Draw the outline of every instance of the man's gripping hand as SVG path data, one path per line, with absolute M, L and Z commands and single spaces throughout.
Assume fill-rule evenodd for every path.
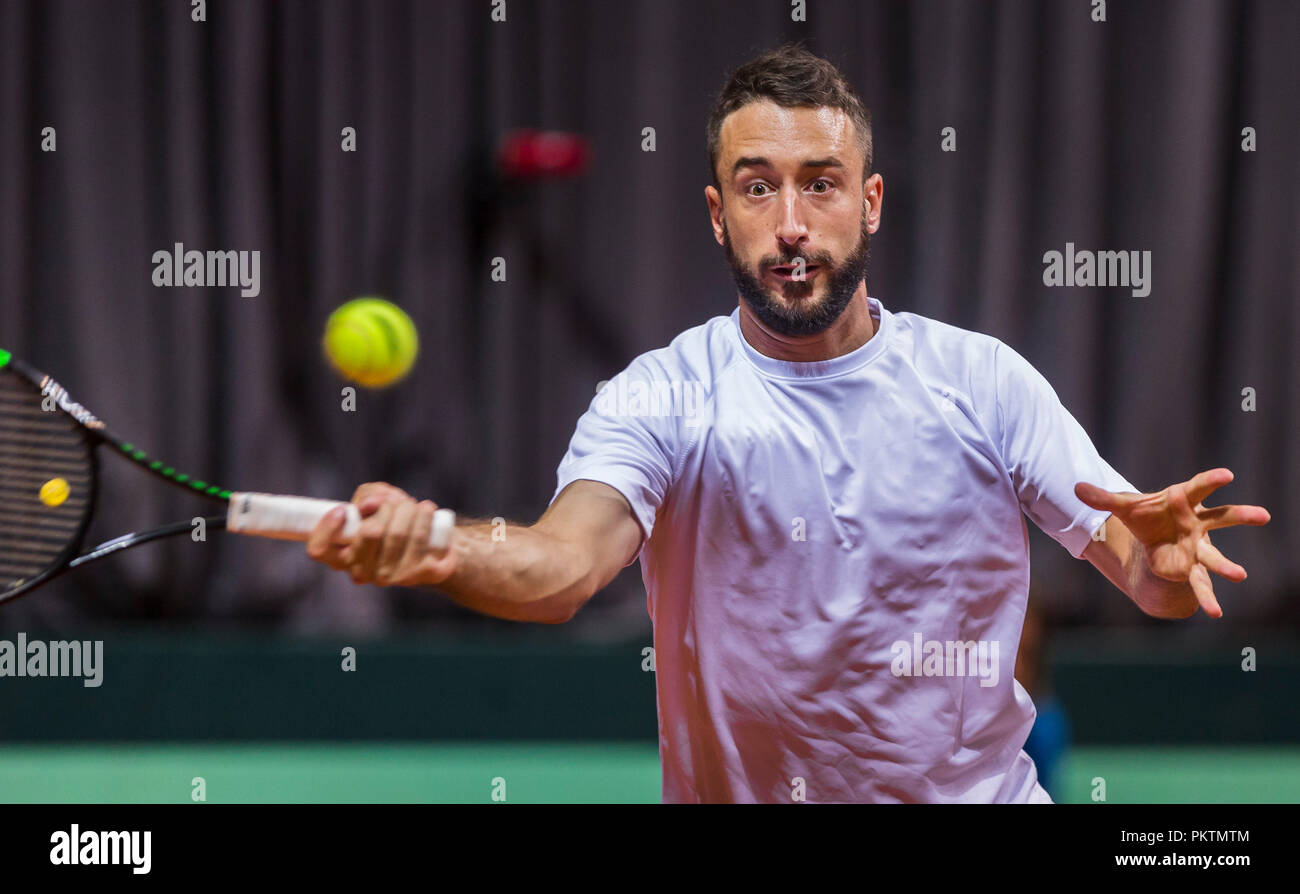
M 351 500 L 361 515 L 362 525 L 351 539 L 341 535 L 347 513 L 340 507 L 329 512 L 312 531 L 307 544 L 307 555 L 335 569 L 348 571 L 354 583 L 407 586 L 436 585 L 447 579 L 456 569 L 456 557 L 453 549 L 434 550 L 430 545 L 434 513 L 438 507 L 431 501 L 417 501 L 401 489 L 383 482 L 370 482 L 358 487 Z

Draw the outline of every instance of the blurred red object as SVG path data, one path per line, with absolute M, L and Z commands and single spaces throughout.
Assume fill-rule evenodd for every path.
M 498 155 L 498 166 L 503 175 L 517 179 L 544 179 L 576 176 L 585 170 L 590 154 L 586 138 L 578 134 L 568 132 L 522 129 L 508 133 L 503 140 Z

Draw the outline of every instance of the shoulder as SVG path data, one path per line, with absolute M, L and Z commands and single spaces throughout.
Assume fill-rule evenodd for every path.
M 681 332 L 666 346 L 645 352 L 634 358 L 620 375 L 653 383 L 657 382 L 687 384 L 711 394 L 717 381 L 727 369 L 743 357 L 737 338 L 734 321 L 730 315 L 719 315 Z
M 1008 421 L 1008 414 L 1017 415 L 1041 405 L 1041 398 L 1052 389 L 1041 374 L 1017 351 L 997 337 L 913 313 L 896 313 L 897 344 L 918 377 L 934 391 L 959 401 L 967 400 L 989 436 L 1001 443 Z
M 892 314 L 896 347 L 903 352 L 907 359 L 921 371 L 960 381 L 970 377 L 993 378 L 999 360 L 1011 349 L 996 337 L 911 312 L 897 312 Z

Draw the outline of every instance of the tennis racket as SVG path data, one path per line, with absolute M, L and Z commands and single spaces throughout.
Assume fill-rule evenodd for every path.
M 193 530 L 193 519 L 122 535 L 81 553 L 83 539 L 96 506 L 99 447 L 104 447 L 155 477 L 215 502 L 227 504 L 226 513 L 204 517 L 208 529 L 303 542 L 325 514 L 340 504 L 348 509 L 343 536 L 352 537 L 362 522 L 355 504 L 313 498 L 231 491 L 180 472 L 111 433 L 101 421 L 70 397 L 58 383 L 0 349 L 0 603 L 19 597 L 63 573 L 119 551 Z M 447 508 L 435 512 L 430 546 L 444 550 L 449 544 L 456 515 Z

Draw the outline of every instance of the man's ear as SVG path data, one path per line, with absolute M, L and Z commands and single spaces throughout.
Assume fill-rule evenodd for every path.
M 883 179 L 880 174 L 876 173 L 870 176 L 864 185 L 864 202 L 866 206 L 868 233 L 875 234 L 880 226 L 883 207 Z
M 724 215 L 725 209 L 721 194 L 712 186 L 705 186 L 705 196 L 709 211 L 711 225 L 715 235 L 715 239 L 719 245 L 724 245 L 724 234 L 725 222 Z

